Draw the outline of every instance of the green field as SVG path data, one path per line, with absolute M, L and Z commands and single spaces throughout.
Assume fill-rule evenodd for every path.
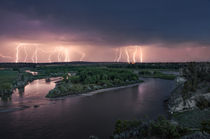
M 9 70 L 0 70 L 0 90 L 8 90 L 12 88 L 13 83 L 15 83 L 15 81 L 18 77 L 18 73 L 17 71 Z
M 172 119 L 176 121 L 181 125 L 185 127 L 194 128 L 200 128 L 201 126 L 201 122 L 207 120 L 209 120 L 210 112 L 210 108 L 208 108 L 204 110 L 200 110 L 198 109 L 184 112 L 176 113 L 172 115 Z
M 172 74 L 165 74 L 160 71 L 162 70 L 154 69 L 156 70 L 152 69 L 153 70 L 146 69 L 148 70 L 141 70 L 140 69 L 139 74 L 141 77 L 150 78 L 157 78 L 169 80 L 174 80 L 176 77 L 176 75 Z

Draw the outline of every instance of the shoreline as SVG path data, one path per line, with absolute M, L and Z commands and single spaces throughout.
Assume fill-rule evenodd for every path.
M 115 90 L 126 88 L 133 87 L 138 85 L 143 82 L 138 82 L 140 83 L 136 83 L 128 85 L 121 86 L 115 87 L 107 88 L 96 90 L 81 94 L 78 95 L 82 96 L 90 96 L 101 93 Z
M 67 96 L 63 96 L 55 98 L 47 98 L 50 100 L 59 100 L 64 99 L 68 97 L 84 96 L 92 96 L 97 94 L 106 92 L 120 89 L 132 87 L 139 85 L 139 84 L 144 82 L 145 81 L 141 82 L 140 82 L 132 84 L 120 86 L 107 88 L 100 89 L 84 93 L 76 94 L 69 95 Z
M 87 92 L 77 94 L 73 94 L 65 96 L 56 97 L 54 98 L 50 98 L 46 97 L 47 99 L 52 100 L 57 100 L 64 99 L 68 97 L 83 96 L 93 96 L 93 95 L 106 92 L 120 89 L 132 87 L 136 86 L 146 81 L 143 79 L 155 78 L 153 79 L 157 79 L 168 80 L 166 79 L 159 78 L 149 77 L 141 77 L 140 80 L 141 78 L 142 82 L 139 82 L 131 84 L 120 86 L 105 88 L 100 89 Z M 169 99 L 168 97 L 167 99 Z

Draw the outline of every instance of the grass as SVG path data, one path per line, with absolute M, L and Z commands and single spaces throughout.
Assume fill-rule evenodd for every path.
M 194 128 L 200 128 L 201 126 L 201 122 L 205 120 L 209 120 L 210 110 L 210 108 L 203 110 L 195 109 L 197 110 L 188 111 L 180 113 L 176 113 L 172 115 L 172 119 L 173 119 L 179 123 L 181 125 L 185 127 Z
M 169 74 L 155 74 L 151 77 L 156 78 L 157 78 L 169 80 L 173 80 L 177 77 L 175 75 Z
M 10 89 L 10 88 L 14 82 L 17 78 L 18 76 L 18 72 L 17 71 L 7 70 L 0 70 L 0 90 L 3 89 Z
M 174 80 L 176 77 L 176 75 L 172 74 L 165 74 L 163 73 L 159 70 L 141 70 L 139 73 L 141 77 L 152 78 L 157 78 L 169 80 Z

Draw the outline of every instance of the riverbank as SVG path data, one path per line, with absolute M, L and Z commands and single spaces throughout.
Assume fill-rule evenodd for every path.
M 168 111 L 170 115 L 170 119 L 177 122 L 180 125 L 190 128 L 196 128 L 198 129 L 202 127 L 202 125 L 201 123 L 209 120 L 210 110 L 210 92 L 208 92 L 208 85 L 203 83 L 200 83 L 198 86 L 199 89 L 195 89 L 197 90 L 193 92 L 191 92 L 192 94 L 186 98 L 184 98 L 183 93 L 183 85 L 178 86 L 172 93 L 170 97 L 167 102 L 168 107 Z
M 44 98 L 44 96 L 51 88 L 49 83 L 42 80 L 46 86 L 43 86 L 43 84 L 31 83 L 26 87 L 24 94 L 21 99 L 18 99 L 21 105 L 30 106 L 30 107 L 23 110 L 18 110 L 14 112 L 10 112 L 0 113 L 1 126 L 1 135 L 7 138 L 16 138 L 18 135 L 27 138 L 31 136 L 38 138 L 44 137 L 42 135 L 36 133 L 51 133 L 46 134 L 45 138 L 54 138 L 57 134 L 61 138 L 87 138 L 91 135 L 95 135 L 99 137 L 99 139 L 108 139 L 113 132 L 113 128 L 117 119 L 136 119 L 141 117 L 144 118 L 144 115 L 148 115 L 152 119 L 159 115 L 165 114 L 164 107 L 162 104 L 162 100 L 167 96 L 168 96 L 171 89 L 174 85 L 173 81 L 169 81 L 157 79 L 144 79 L 146 81 L 134 87 L 121 89 L 94 95 L 90 97 L 80 96 L 73 97 L 71 96 L 66 96 L 65 99 L 57 100 L 51 100 Z M 28 98 L 28 94 L 35 95 L 33 100 Z M 51 125 L 59 125 L 59 129 Z M 17 126 L 10 126 L 15 122 Z M 10 104 L 14 102 L 14 99 L 11 99 Z M 14 131 L 13 134 L 9 134 L 10 131 Z M 36 105 L 40 106 L 37 108 L 33 107 Z M 21 116 L 17 119 L 17 114 Z M 8 102 L 5 106 L 9 105 Z M 36 97 L 41 95 L 42 97 Z
M 80 94 L 83 96 L 91 96 L 96 94 L 105 92 L 110 91 L 121 89 L 126 88 L 133 87 L 138 85 L 144 81 L 141 81 L 141 82 L 133 84 L 127 85 L 116 87 L 106 88 L 93 91 L 88 92 L 84 94 Z
M 49 92 L 46 96 L 48 98 L 53 98 L 66 96 L 71 95 L 86 94 L 93 91 L 102 89 L 118 87 L 122 86 L 126 86 L 131 84 L 135 84 L 141 82 L 142 82 L 139 78 L 138 74 L 134 73 L 132 70 L 120 69 L 113 69 L 97 67 L 92 67 L 90 68 L 83 68 L 79 70 L 74 74 L 76 75 L 66 74 L 63 76 L 63 80 L 57 83 L 55 88 Z
M 164 72 L 160 70 L 143 70 L 139 72 L 140 76 L 146 78 L 156 78 L 168 80 L 173 80 L 178 76 L 175 74 L 173 74 L 168 71 L 164 71 Z
M 172 92 L 168 100 L 163 101 L 167 103 L 168 107 L 169 119 L 158 118 L 157 120 L 147 122 L 143 121 L 137 121 L 139 122 L 131 121 L 121 121 L 116 123 L 113 139 L 124 138 L 132 139 L 139 137 L 145 138 L 143 137 L 168 138 L 190 138 L 194 139 L 201 138 L 205 139 L 210 138 L 210 121 L 209 117 L 210 113 L 210 72 L 208 64 L 201 65 L 194 63 L 189 63 L 189 65 L 183 69 L 181 69 L 181 77 L 185 80 L 179 80 L 182 82 L 177 82 L 177 86 Z M 147 71 L 142 71 L 141 74 L 146 75 L 155 75 Z
M 66 96 L 53 98 L 50 98 L 50 100 L 56 100 L 65 99 L 67 97 L 82 96 L 92 96 L 98 94 L 107 92 L 116 90 L 120 89 L 133 87 L 137 86 L 141 83 L 143 83 L 143 81 L 140 81 L 142 82 L 127 85 L 114 87 L 100 89 L 92 91 L 86 92 L 87 93 L 74 94 Z
M 92 96 L 92 95 L 104 92 L 120 89 L 125 88 L 136 86 L 140 83 L 144 82 L 142 81 L 144 80 L 138 80 L 138 81 L 127 83 L 129 84 L 125 84 L 113 86 L 107 86 L 103 88 L 100 86 L 91 86 L 93 87 L 91 90 L 91 88 L 87 89 L 88 87 L 85 87 L 87 90 L 82 90 L 82 88 L 79 92 L 78 90 L 75 92 L 71 92 L 66 94 L 65 92 L 61 92 L 61 94 L 58 94 L 58 95 L 54 97 L 55 93 L 54 95 L 54 91 L 58 91 L 56 87 L 48 93 L 46 97 L 49 98 L 53 99 L 53 98 L 57 99 L 55 98 L 59 98 L 59 99 L 63 97 L 70 96 L 68 95 L 73 96 L 81 95 L 86 96 Z M 57 82 L 56 86 L 60 84 L 58 83 L 62 83 L 61 82 Z M 52 94 L 53 92 L 53 96 L 49 96 L 51 92 Z
M 17 88 L 24 88 L 28 83 L 33 81 L 34 80 L 35 80 L 34 76 L 30 73 L 28 73 L 24 71 L 12 69 L 3 69 L 5 70 L 0 70 L 0 96 L 2 99 L 6 99 L 14 92 L 12 91 L 16 89 Z
M 209 65 L 198 65 L 194 63 L 190 63 L 184 70 L 183 68 L 183 75 L 182 75 L 185 80 L 180 84 L 177 87 L 173 92 L 167 102 L 169 114 L 170 114 L 170 119 L 180 125 L 197 131 L 207 132 L 209 138 L 210 136 L 210 121 L 209 117 L 210 113 L 210 76 Z

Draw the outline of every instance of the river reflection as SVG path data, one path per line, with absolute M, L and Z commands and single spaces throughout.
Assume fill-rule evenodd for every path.
M 38 104 L 44 100 L 46 100 L 46 98 L 45 97 L 48 92 L 54 88 L 56 84 L 54 83 L 59 80 L 61 79 L 59 78 L 52 78 L 50 79 L 54 81 L 48 82 L 46 82 L 45 79 L 42 79 L 36 80 L 30 83 L 23 88 L 18 88 L 15 90 L 14 91 L 12 95 L 6 99 L 2 99 L 0 102 L 1 110 L 4 108 L 10 107 L 11 108 L 12 106 L 16 107 L 19 105 L 17 104 L 26 105 Z
M 135 87 L 125 88 L 98 94 L 91 96 L 82 96 L 66 97 L 65 99 L 53 100 L 45 99 L 44 97 L 50 89 L 54 87 L 54 83 L 47 84 L 45 81 L 41 80 L 34 82 L 26 87 L 22 96 L 18 93 L 13 96 L 11 103 L 22 103 L 28 106 L 33 99 L 33 104 L 38 104 L 42 102 L 38 108 L 32 107 L 17 111 L 0 113 L 0 134 L 2 138 L 31 139 L 43 138 L 48 139 L 55 138 L 70 139 L 68 138 L 77 139 L 86 139 L 90 135 L 95 135 L 102 139 L 107 139 L 112 133 L 115 122 L 119 119 L 140 119 L 146 116 L 152 119 L 161 114 L 166 114 L 166 111 L 164 107 L 163 100 L 167 98 L 176 84 L 172 81 L 157 79 L 145 79 L 145 82 Z

